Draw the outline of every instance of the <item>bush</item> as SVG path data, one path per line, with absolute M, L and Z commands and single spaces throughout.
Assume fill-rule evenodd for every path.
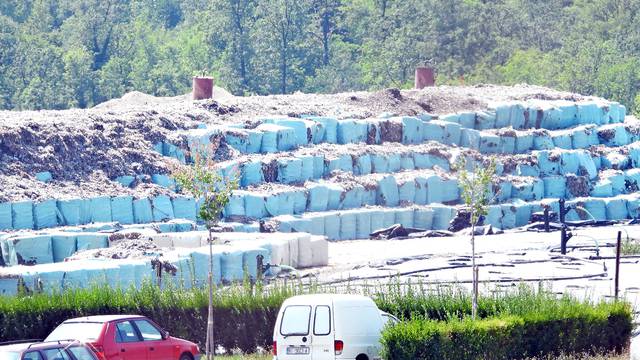
M 556 308 L 541 309 L 534 306 L 528 311 L 516 311 L 517 315 L 511 315 L 504 312 L 496 316 L 474 321 L 468 317 L 456 318 L 440 321 L 422 317 L 416 317 L 384 331 L 382 339 L 384 358 L 392 360 L 401 359 L 453 359 L 457 360 L 472 359 L 522 359 L 527 357 L 601 351 L 622 351 L 629 341 L 632 328 L 631 308 L 625 303 L 602 303 L 593 305 L 563 298 Z

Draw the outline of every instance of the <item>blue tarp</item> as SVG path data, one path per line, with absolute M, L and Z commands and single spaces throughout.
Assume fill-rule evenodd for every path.
M 108 234 L 100 233 L 78 233 L 76 238 L 77 240 L 77 251 L 105 248 L 109 247 L 108 240 Z
M 8 252 L 9 265 L 23 265 L 44 264 L 53 262 L 53 258 L 51 240 L 51 236 L 47 235 L 40 235 L 30 234 L 28 235 L 16 236 L 6 239 L 6 245 Z
M 12 229 L 12 205 L 9 201 L 4 203 L 0 203 L 0 230 L 7 230 Z

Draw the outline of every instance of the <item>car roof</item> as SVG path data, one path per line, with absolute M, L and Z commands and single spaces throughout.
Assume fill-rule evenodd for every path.
M 59 341 L 41 342 L 27 342 L 0 346 L 0 351 L 16 352 L 20 352 L 29 349 L 35 349 L 33 350 L 42 349 L 55 348 L 67 345 L 71 343 L 77 343 L 81 347 L 82 343 L 76 341 L 64 340 Z
M 144 318 L 144 316 L 138 315 L 93 315 L 95 316 L 90 316 L 74 318 L 65 320 L 63 323 L 77 323 L 86 322 L 103 323 L 120 320 L 127 319 L 133 319 Z
M 375 304 L 371 298 L 362 295 L 344 294 L 311 294 L 307 295 L 298 295 L 285 300 L 285 305 L 293 305 L 297 304 L 306 305 L 316 305 L 323 304 L 321 305 L 342 303 L 357 304 Z

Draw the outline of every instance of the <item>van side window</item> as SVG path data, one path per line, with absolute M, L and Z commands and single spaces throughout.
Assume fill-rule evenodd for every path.
M 329 335 L 331 331 L 331 315 L 329 306 L 321 305 L 323 306 L 317 306 L 315 310 L 314 325 L 314 335 L 322 336 Z
M 309 332 L 309 326 L 311 311 L 311 306 L 293 305 L 285 308 L 280 326 L 280 331 L 281 335 L 286 336 L 294 335 L 297 336 L 306 336 Z

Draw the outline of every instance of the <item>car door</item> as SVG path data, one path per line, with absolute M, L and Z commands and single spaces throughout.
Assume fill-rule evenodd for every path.
M 164 338 L 160 329 L 159 329 L 153 324 L 147 320 L 142 319 L 132 321 L 138 330 L 142 338 L 143 343 L 147 350 L 147 359 L 151 360 L 155 359 L 160 360 L 174 360 L 174 350 L 170 340 Z
M 115 344 L 121 360 L 147 360 L 147 349 L 134 325 L 128 320 L 115 323 Z
M 327 305 L 319 305 L 315 307 L 313 321 L 313 335 L 311 347 L 312 360 L 323 360 L 335 358 L 334 349 L 334 333 L 332 330 L 333 322 L 331 308 Z
M 312 306 L 308 305 L 289 305 L 284 308 L 282 317 L 278 331 L 282 340 L 278 345 L 278 359 L 287 360 L 291 359 L 300 360 L 312 360 L 311 354 L 312 338 L 310 329 L 312 310 Z

